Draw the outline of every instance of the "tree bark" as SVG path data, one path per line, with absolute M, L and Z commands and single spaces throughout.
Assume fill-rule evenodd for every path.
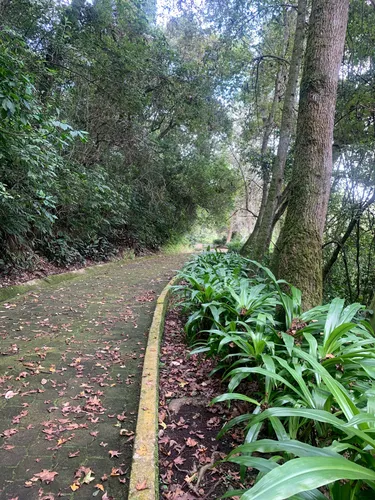
M 322 302 L 322 238 L 327 210 L 332 170 L 332 152 L 334 119 L 338 78 L 343 53 L 348 16 L 349 0 L 313 0 L 309 24 L 309 29 L 301 87 L 295 152 L 290 195 L 285 223 L 281 232 L 278 251 L 274 252 L 274 267 L 278 275 L 302 290 L 303 308 L 307 309 Z
M 304 51 L 305 27 L 307 8 L 307 0 L 299 0 L 293 49 L 291 58 L 287 85 L 286 87 L 282 113 L 279 142 L 277 153 L 272 168 L 271 180 L 267 200 L 265 204 L 263 216 L 260 222 L 259 229 L 254 242 L 252 246 L 253 250 L 253 259 L 261 261 L 268 252 L 274 225 L 273 223 L 282 190 L 285 166 L 290 145 L 295 119 L 294 107 L 296 100 L 296 95 L 301 63 Z
M 226 244 L 230 243 L 232 239 L 233 231 L 233 221 L 231 217 L 230 222 L 230 224 L 228 230 L 226 241 Z
M 268 149 L 269 140 L 273 129 L 277 105 L 279 100 L 282 75 L 282 70 L 280 65 L 276 76 L 274 96 L 271 109 L 264 129 L 261 150 L 261 163 L 263 185 L 262 188 L 262 197 L 259 211 L 255 226 L 252 232 L 240 251 L 241 255 L 253 258 L 252 253 L 254 243 L 257 239 L 267 200 L 269 187 L 269 181 L 270 175 L 265 157 Z
M 277 223 L 286 211 L 288 203 L 288 199 L 290 190 L 290 184 L 288 184 L 284 189 L 280 196 L 278 201 L 278 205 L 276 209 L 272 223 L 272 233 Z

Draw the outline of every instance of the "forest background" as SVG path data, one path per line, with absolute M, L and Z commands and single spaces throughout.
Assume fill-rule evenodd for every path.
M 309 184 L 303 174 L 292 183 L 296 152 L 298 96 L 304 62 L 311 4 L 304 0 L 290 4 L 277 0 L 207 0 L 203 2 L 172 2 L 108 0 L 1 0 L 0 5 L 0 111 L 0 268 L 4 276 L 21 269 L 34 269 L 48 261 L 60 266 L 110 258 L 126 247 L 138 252 L 177 242 L 187 234 L 204 235 L 209 227 L 216 229 L 229 241 L 235 233 L 233 247 L 242 248 L 242 253 L 270 265 L 281 244 L 277 239 L 285 220 L 291 191 Z M 370 304 L 375 286 L 375 178 L 374 155 L 375 125 L 375 6 L 371 0 L 353 0 L 350 4 L 345 46 L 340 70 L 334 127 L 332 178 L 327 179 L 330 196 L 321 244 L 325 300 L 338 296 Z

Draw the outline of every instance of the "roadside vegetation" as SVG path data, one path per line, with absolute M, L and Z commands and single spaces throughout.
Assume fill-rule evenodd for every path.
M 125 248 L 137 252 L 160 249 L 164 245 L 174 243 L 193 226 L 199 211 L 220 219 L 225 218 L 237 186 L 236 173 L 231 169 L 223 151 L 223 143 L 230 134 L 230 122 L 224 107 L 216 95 L 218 84 L 207 72 L 199 58 L 192 60 L 184 55 L 183 27 L 176 27 L 173 33 L 159 29 L 155 24 L 155 2 L 153 14 L 142 2 L 30 0 L 0 2 L 0 158 L 0 276 L 23 270 L 44 269 L 47 261 L 61 267 L 109 259 Z
M 302 296 L 298 289 L 275 277 L 269 269 L 233 253 L 203 253 L 186 266 L 180 275 L 182 283 L 174 288 L 183 296 L 183 306 L 188 318 L 185 326 L 186 340 L 191 346 L 193 354 L 200 354 L 216 360 L 213 373 L 228 383 L 228 391 L 215 399 L 211 403 L 241 401 L 248 403 L 248 411 L 226 422 L 219 434 L 219 438 L 236 426 L 246 427 L 244 443 L 229 454 L 227 460 L 238 465 L 245 480 L 247 467 L 259 470 L 259 476 L 251 489 L 228 492 L 227 498 L 238 494 L 243 499 L 297 498 L 323 500 L 328 492 L 333 500 L 373 498 L 375 486 L 374 461 L 373 457 L 375 420 L 374 412 L 375 346 L 374 331 L 367 320 L 365 307 L 358 303 L 345 305 L 343 299 L 335 298 L 329 303 L 301 311 Z
M 184 248 L 186 242 L 204 249 L 218 239 L 230 248 L 271 268 L 277 279 L 286 279 L 302 290 L 302 307 L 307 309 L 338 296 L 370 305 L 374 299 L 375 192 L 374 145 L 374 2 L 362 0 L 299 0 L 291 4 L 278 0 L 214 0 L 182 2 L 171 0 L 4 0 L 0 2 L 0 279 L 2 285 L 115 257 L 125 250 L 131 253 Z M 314 102 L 321 104 L 320 112 L 310 105 Z
M 335 500 L 367 499 L 375 487 L 375 361 L 374 328 L 375 292 L 375 0 L 98 0 L 0 0 L 0 286 L 117 257 L 164 249 L 166 253 L 227 247 L 228 253 L 205 253 L 186 267 L 180 278 L 187 314 L 186 339 L 195 354 L 209 357 L 216 362 L 215 374 L 228 384 L 228 391 L 215 399 L 213 404 L 248 404 L 248 411 L 225 423 L 221 435 L 238 425 L 246 428 L 245 442 L 227 457 L 245 475 L 247 466 L 260 470 L 256 484 L 242 497 L 268 500 L 276 498 L 321 499 L 328 494 Z

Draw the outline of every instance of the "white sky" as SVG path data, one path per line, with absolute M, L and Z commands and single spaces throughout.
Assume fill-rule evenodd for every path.
M 157 0 L 157 20 L 158 24 L 165 24 L 171 17 L 175 17 L 179 15 L 180 11 L 177 6 L 179 0 Z M 199 10 L 204 4 L 204 0 L 180 0 L 181 4 L 193 9 L 195 5 Z

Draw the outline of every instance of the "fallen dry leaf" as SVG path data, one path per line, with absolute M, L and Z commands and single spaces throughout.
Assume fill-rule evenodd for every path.
M 93 474 L 91 470 L 84 476 L 84 477 L 81 482 L 83 483 L 81 484 L 88 484 L 96 479 L 95 478 L 92 474 Z
M 197 441 L 189 437 L 186 441 L 186 445 L 189 447 L 193 447 L 197 445 L 198 443 Z
M 148 489 L 147 482 L 146 480 L 142 481 L 141 483 L 141 481 L 136 484 L 136 489 L 137 491 L 141 491 L 147 489 Z
M 6 444 L 1 447 L 1 448 L 7 451 L 9 451 L 15 448 L 15 446 L 13 445 Z
M 122 455 L 121 454 L 118 450 L 109 450 L 108 453 L 109 454 L 111 458 L 118 457 L 120 456 L 118 455 Z
M 2 436 L 5 437 L 9 437 L 19 432 L 18 431 L 18 430 L 13 428 L 12 429 L 8 429 L 3 431 Z
M 21 413 L 13 417 L 12 422 L 12 424 L 16 424 L 20 423 L 21 418 L 22 418 L 28 415 L 28 411 L 26 410 L 22 410 Z
M 10 399 L 14 397 L 14 396 L 18 394 L 17 392 L 12 392 L 14 391 L 10 390 L 6 392 L 4 397 L 6 398 L 4 399 Z
M 40 473 L 34 474 L 33 478 L 31 479 L 33 482 L 34 478 L 35 478 L 39 479 L 47 484 L 52 483 L 50 482 L 54 481 L 55 476 L 59 474 L 58 473 L 53 471 L 50 471 L 46 469 L 43 469 Z

